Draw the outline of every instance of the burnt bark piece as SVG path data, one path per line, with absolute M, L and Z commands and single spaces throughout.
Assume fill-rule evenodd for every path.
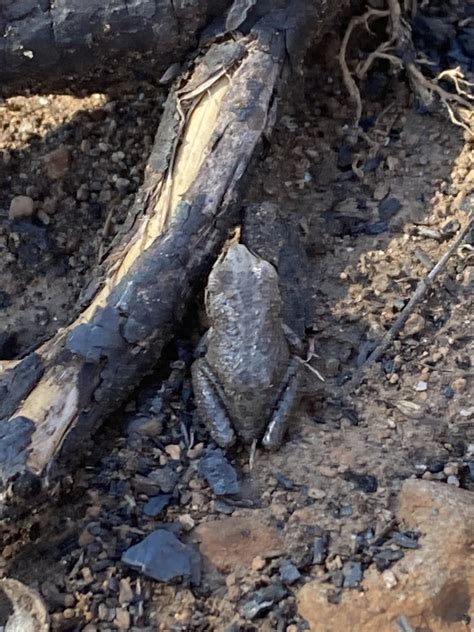
M 64 472 L 70 471 L 104 417 L 119 406 L 144 375 L 153 368 L 197 289 L 201 287 L 231 228 L 238 220 L 239 201 L 252 161 L 263 135 L 268 134 L 274 115 L 277 92 L 281 83 L 288 42 L 285 28 L 309 20 L 303 4 L 291 0 L 286 11 L 281 10 L 256 25 L 247 37 L 231 38 L 214 45 L 179 79 L 170 94 L 145 174 L 145 180 L 128 219 L 127 230 L 106 260 L 106 271 L 102 284 L 88 295 L 88 301 L 78 319 L 36 350 L 33 358 L 28 357 L 0 373 L 0 390 L 8 393 L 8 412 L 0 421 L 0 454 L 9 454 L 0 470 L 0 516 L 7 518 L 26 505 L 21 500 L 41 497 L 37 490 L 52 490 Z M 325 13 L 314 23 L 318 30 L 330 23 L 333 14 Z
M 117 75 L 131 69 L 139 76 L 150 75 L 155 81 L 169 64 L 178 60 L 196 43 L 196 35 L 214 16 L 226 14 L 232 0 L 200 0 L 196 3 L 185 0 L 50 0 L 1 0 L 0 5 L 0 85 L 16 79 L 22 87 L 29 80 L 49 85 L 53 79 L 58 87 L 71 84 L 69 75 L 73 74 L 88 83 L 98 86 Z M 86 77 L 83 72 L 96 66 L 103 72 L 93 71 Z
M 282 314 L 284 322 L 302 341 L 305 336 L 306 327 L 310 325 L 310 321 L 313 313 L 312 300 L 309 281 L 310 267 L 297 217 L 285 217 L 276 204 L 269 202 L 249 204 L 244 210 L 241 235 L 241 240 L 251 251 L 274 265 L 278 272 L 280 293 L 282 297 Z

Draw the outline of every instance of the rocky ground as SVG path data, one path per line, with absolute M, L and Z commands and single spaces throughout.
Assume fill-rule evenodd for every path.
M 469 631 L 474 620 L 473 530 L 474 460 L 472 338 L 473 236 L 457 251 L 388 351 L 357 386 L 350 380 L 408 301 L 418 284 L 444 253 L 474 207 L 474 141 L 442 115 L 418 108 L 406 83 L 375 71 L 363 90 L 365 138 L 355 135 L 350 125 L 352 111 L 333 60 L 339 42 L 332 36 L 324 45 L 325 57 L 308 57 L 304 85 L 284 98 L 270 148 L 258 167 L 247 201 L 272 200 L 300 226 L 311 262 L 314 309 L 309 335 L 314 342 L 315 366 L 326 378 L 324 385 L 309 372 L 304 397 L 285 444 L 277 453 L 258 452 L 251 470 L 248 451 L 240 447 L 224 456 L 212 443 L 194 411 L 190 372 L 195 346 L 205 326 L 198 306 L 189 316 L 162 366 L 103 428 L 65 497 L 27 519 L 18 533 L 0 544 L 0 575 L 18 579 L 39 592 L 50 611 L 53 630 L 114 631 L 254 630 L 295 632 L 305 630 Z M 0 193 L 1 293 L 1 359 L 13 357 L 69 320 L 78 294 L 124 216 L 138 185 L 162 104 L 152 89 L 142 85 L 119 90 L 117 95 L 20 97 L 0 103 L 2 174 Z M 7 602 L 0 603 L 0 629 L 8 614 Z

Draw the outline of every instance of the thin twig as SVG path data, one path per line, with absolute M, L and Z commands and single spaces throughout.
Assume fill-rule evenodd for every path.
M 434 281 L 444 269 L 448 261 L 457 250 L 474 224 L 474 214 L 471 213 L 465 226 L 460 232 L 449 248 L 430 272 L 418 285 L 413 295 L 390 329 L 366 360 L 360 371 L 364 370 L 369 366 L 375 363 L 383 354 L 404 326 L 414 309 L 421 301 L 425 296 L 428 290 L 433 284 Z

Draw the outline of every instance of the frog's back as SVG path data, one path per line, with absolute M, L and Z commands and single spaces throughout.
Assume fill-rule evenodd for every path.
M 276 270 L 270 263 L 254 255 L 243 244 L 235 244 L 215 266 L 210 276 L 207 293 L 207 307 L 211 322 L 211 327 L 208 352 L 208 358 L 216 369 L 224 383 L 231 383 L 236 390 L 241 392 L 252 391 L 256 389 L 271 389 L 284 371 L 288 361 L 288 349 L 282 326 L 281 311 L 282 307 Z

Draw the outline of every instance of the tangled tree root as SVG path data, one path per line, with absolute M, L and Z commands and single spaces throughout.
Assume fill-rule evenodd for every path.
M 342 41 L 338 57 L 345 86 L 356 106 L 355 123 L 357 128 L 362 114 L 362 102 L 358 82 L 363 80 L 376 60 L 385 59 L 397 70 L 405 69 L 413 91 L 425 106 L 429 107 L 438 102 L 447 110 L 450 120 L 456 125 L 463 127 L 470 136 L 474 136 L 474 84 L 467 81 L 464 77 L 460 67 L 443 71 L 433 79 L 428 78 L 419 67 L 430 62 L 417 56 L 413 43 L 409 24 L 403 15 L 399 0 L 387 0 L 387 8 L 382 10 L 369 7 L 363 15 L 353 17 L 350 21 Z M 351 71 L 347 62 L 347 50 L 352 35 L 355 29 L 363 25 L 370 34 L 370 23 L 380 19 L 387 19 L 389 38 L 383 42 Z M 413 17 L 416 12 L 416 0 L 404 1 L 404 11 Z M 451 92 L 440 85 L 441 81 L 450 81 L 455 89 Z

